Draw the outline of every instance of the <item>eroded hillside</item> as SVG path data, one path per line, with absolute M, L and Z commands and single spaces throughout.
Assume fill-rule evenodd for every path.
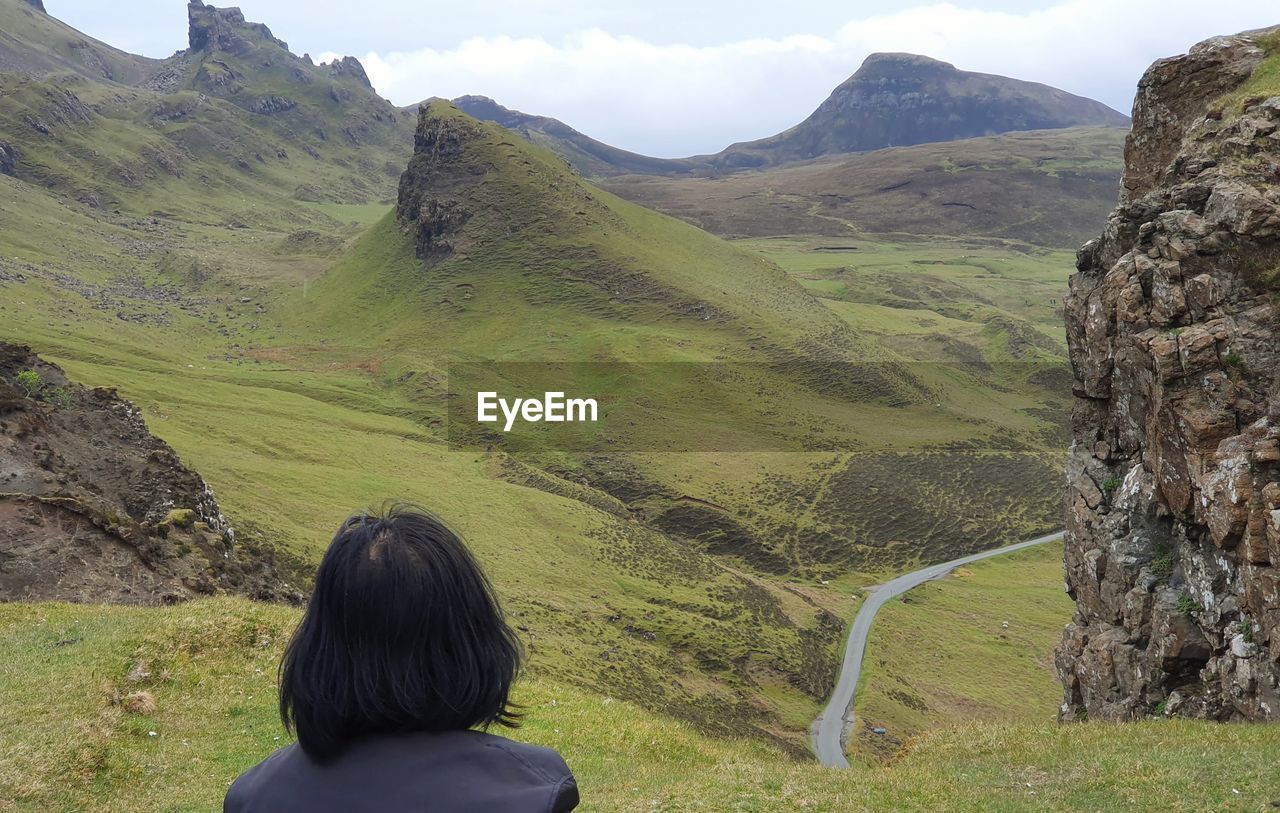
M 106 388 L 87 389 L 68 380 L 59 367 L 43 361 L 26 348 L 0 343 L 0 538 L 0 601 L 61 601 L 148 604 L 173 603 L 219 592 L 237 593 L 264 600 L 301 600 L 301 593 L 284 582 L 272 554 L 249 542 L 236 542 L 233 527 L 222 512 L 209 485 L 180 461 L 171 448 L 149 432 L 137 408 Z

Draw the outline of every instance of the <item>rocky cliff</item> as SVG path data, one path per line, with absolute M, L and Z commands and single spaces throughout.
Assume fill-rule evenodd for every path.
M 1280 312 L 1280 28 L 1205 41 L 1186 55 L 1156 62 L 1140 83 L 1126 155 L 1125 188 L 1102 236 L 1081 248 L 1066 304 L 1066 325 L 1074 376 L 1073 442 L 1068 457 L 1066 584 L 1078 607 L 1056 656 L 1065 691 L 1061 717 L 1125 720 L 1160 714 L 1227 720 L 1280 720 Z
M 86 389 L 68 380 L 61 370 L 22 347 L 0 343 L 0 600 L 104 601 L 137 604 L 170 603 L 217 592 L 232 592 L 270 600 L 300 600 L 301 595 L 281 579 L 274 555 L 238 540 L 207 484 L 180 461 L 169 446 L 149 433 L 137 409 L 108 389 Z

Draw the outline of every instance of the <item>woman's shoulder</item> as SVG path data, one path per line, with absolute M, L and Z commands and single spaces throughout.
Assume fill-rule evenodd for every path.
M 488 800 L 485 809 L 497 811 L 540 810 L 556 813 L 572 810 L 578 803 L 577 783 L 564 760 L 554 750 L 475 731 L 385 736 L 356 743 L 334 762 L 322 766 L 312 762 L 296 744 L 280 749 L 235 781 L 227 797 L 226 811 L 286 810 L 310 811 L 336 809 L 329 804 L 338 796 L 376 801 L 379 809 L 394 810 L 410 809 L 424 798 L 431 798 L 439 810 L 476 809 L 476 799 Z
M 524 766 L 538 778 L 553 782 L 572 777 L 572 773 L 562 757 L 554 749 L 516 741 L 484 732 L 467 732 L 478 746 L 498 752 Z

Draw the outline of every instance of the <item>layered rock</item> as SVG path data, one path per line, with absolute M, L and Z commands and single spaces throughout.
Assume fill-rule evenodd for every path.
M 1241 91 L 1279 43 L 1274 29 L 1204 42 L 1187 55 L 1155 63 L 1139 85 L 1122 198 L 1102 236 L 1081 248 L 1065 307 L 1076 399 L 1068 464 L 1066 583 L 1078 606 L 1056 656 L 1065 691 L 1061 717 L 1129 720 L 1157 713 L 1232 720 L 1280 719 L 1280 319 L 1280 95 Z
M 217 8 L 197 0 L 191 0 L 188 7 L 189 29 L 189 44 L 192 50 L 218 50 L 239 54 L 249 52 L 255 43 L 264 41 L 272 43 L 287 51 L 288 44 L 276 38 L 265 24 L 248 22 L 239 8 Z
M 397 218 L 414 232 L 418 256 L 424 260 L 437 261 L 446 258 L 453 252 L 463 226 L 472 217 L 469 188 L 487 172 L 483 164 L 463 160 L 469 142 L 484 139 L 484 131 L 476 122 L 468 117 L 433 111 L 431 104 L 425 104 L 420 107 L 415 140 L 414 155 L 400 180 L 397 207 Z
M 108 601 L 141 604 L 167 603 L 225 590 L 265 599 L 301 599 L 299 594 L 282 581 L 273 554 L 237 540 L 211 489 L 200 476 L 185 466 L 169 446 L 151 434 L 134 406 L 107 389 L 87 389 L 69 381 L 59 368 L 40 359 L 26 348 L 0 343 L 0 600 Z

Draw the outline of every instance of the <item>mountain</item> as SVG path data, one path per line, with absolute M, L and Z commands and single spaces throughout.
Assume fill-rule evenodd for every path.
M 604 176 L 622 173 L 655 174 L 689 171 L 697 167 L 696 162 L 649 157 L 610 146 L 594 139 L 553 118 L 526 114 L 503 107 L 489 97 L 470 95 L 453 99 L 453 104 L 469 115 L 479 120 L 492 122 L 518 133 L 527 140 L 556 152 L 586 176 Z
M 473 117 L 503 125 L 561 155 L 587 176 L 604 177 L 622 174 L 716 174 L 748 168 L 760 168 L 825 156 L 928 143 L 953 141 L 1010 132 L 1081 127 L 1128 127 L 1128 117 L 1100 103 L 1041 84 L 958 70 L 951 64 L 913 54 L 872 53 L 855 74 L 839 86 L 805 121 L 773 137 L 735 144 L 718 153 L 679 159 L 656 159 L 613 148 L 582 134 L 557 119 L 510 110 L 483 96 L 464 96 L 454 102 Z
M 1073 440 L 1068 459 L 1066 582 L 1077 609 L 1056 653 L 1063 689 L 1062 719 L 1136 720 L 1159 715 L 1231 721 L 1280 720 L 1280 619 L 1276 592 L 1280 579 L 1280 426 L 1275 407 L 1280 381 L 1280 315 L 1275 297 L 1280 236 L 1280 180 L 1275 163 L 1280 128 L 1280 28 L 1203 41 L 1186 55 L 1156 62 L 1140 81 L 1133 133 L 1127 142 L 1125 190 L 1102 235 L 1081 248 L 1066 304 L 1066 325 L 1074 376 Z
M 1040 84 L 993 75 L 961 71 L 948 63 L 915 54 L 878 53 L 868 56 L 857 72 L 842 84 L 803 122 L 777 135 L 760 140 L 735 144 L 704 160 L 717 169 L 761 167 L 826 155 L 962 139 L 1015 131 L 1053 129 L 1080 126 L 1127 127 L 1129 118 L 1098 102 Z
M 0 0 L 0 66 L 0 136 L 6 173 L 89 206 L 147 214 L 158 211 L 213 222 L 259 223 L 270 220 L 303 224 L 327 217 L 320 211 L 282 202 L 361 204 L 392 198 L 401 166 L 411 147 L 413 117 L 376 95 L 358 61 L 348 57 L 323 66 L 293 54 L 266 26 L 246 21 L 238 9 L 218 9 L 195 0 L 188 5 L 190 47 L 162 61 L 134 57 L 86 37 L 21 0 Z
M 1051 386 L 1063 378 L 1061 344 L 1041 328 L 1059 279 L 1062 253 L 975 254 L 967 245 L 907 249 L 869 270 L 841 251 L 801 248 L 786 257 L 728 241 L 595 187 L 553 153 L 441 101 L 412 116 L 377 97 L 355 59 L 322 65 L 291 53 L 280 34 L 229 9 L 189 4 L 189 47 L 168 58 L 93 75 L 66 65 L 0 73 L 0 339 L 33 346 L 80 382 L 120 388 L 170 447 L 213 485 L 242 542 L 263 542 L 312 565 L 344 513 L 392 496 L 423 500 L 456 524 L 487 563 L 540 668 L 566 683 L 690 720 L 706 732 L 763 738 L 801 755 L 812 715 L 836 672 L 842 618 L 854 608 L 853 590 L 913 561 L 933 561 L 1051 527 L 1063 398 Z M 501 392 L 602 392 L 603 426 L 572 448 L 455 421 L 461 365 L 497 372 Z M 0 9 L 30 27 L 30 52 L 55 53 L 68 35 L 60 24 L 18 0 L 0 0 Z M 527 390 L 507 361 L 553 372 L 556 385 Z
M 104 80 L 128 85 L 140 82 L 155 69 L 159 61 L 126 53 L 81 33 L 48 15 L 39 0 L 5 0 L 0 6 L 0 72 L 20 73 L 32 76 L 46 76 L 60 71 L 98 81 Z

